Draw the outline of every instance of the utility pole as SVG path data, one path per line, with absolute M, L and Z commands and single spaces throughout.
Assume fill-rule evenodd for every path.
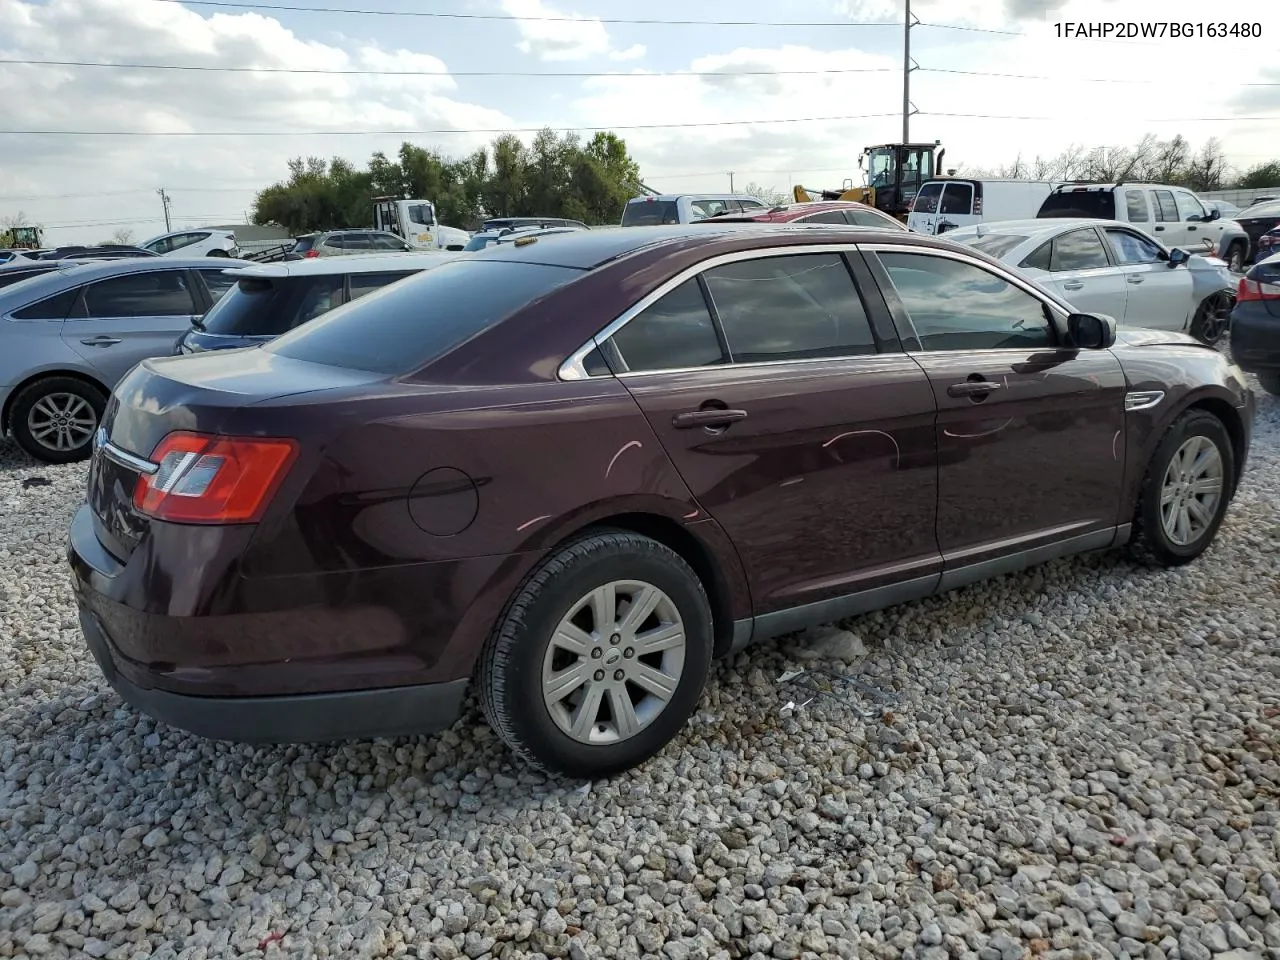
M 167 194 L 164 188 L 156 190 L 162 201 L 166 226 L 166 233 L 171 232 L 171 222 L 170 209 L 171 199 Z
M 910 52 L 910 32 L 913 26 L 911 8 L 911 0 L 905 0 L 904 37 L 903 92 L 902 125 L 902 142 L 905 144 L 910 142 L 909 128 L 912 109 L 910 98 L 910 74 L 914 68 Z
M 734 172 L 730 171 L 728 174 L 730 181 L 730 193 L 734 193 Z

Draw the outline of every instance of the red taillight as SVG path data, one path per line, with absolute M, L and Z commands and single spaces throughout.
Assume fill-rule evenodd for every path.
M 139 477 L 134 492 L 134 507 L 142 513 L 160 520 L 184 523 L 230 524 L 254 522 L 259 518 L 298 453 L 298 444 L 294 440 L 224 437 L 176 431 L 168 436 L 156 447 L 152 460 L 160 465 L 156 473 Z
M 1280 300 L 1280 285 L 1242 278 L 1239 282 L 1236 299 L 1237 303 L 1243 302 L 1270 301 Z
M 315 258 L 319 257 L 318 250 L 314 249 L 310 249 L 304 253 L 304 258 Z

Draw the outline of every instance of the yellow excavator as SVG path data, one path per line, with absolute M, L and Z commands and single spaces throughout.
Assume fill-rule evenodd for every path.
M 846 179 L 841 189 L 812 191 L 798 184 L 793 188 L 795 202 L 810 202 L 814 200 L 849 200 L 865 203 L 905 222 L 914 198 L 926 181 L 942 177 L 942 159 L 945 153 L 940 141 L 929 143 L 905 143 L 883 144 L 866 147 L 858 159 L 865 183 L 856 187 L 851 179 Z

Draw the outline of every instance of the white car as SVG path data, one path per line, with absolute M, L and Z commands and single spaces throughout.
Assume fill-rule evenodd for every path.
M 240 253 L 234 231 L 201 229 L 170 232 L 151 238 L 138 246 L 163 257 L 179 253 L 183 257 L 204 255 L 233 258 L 238 258 Z
M 982 252 L 1018 270 L 1083 312 L 1108 314 L 1121 325 L 1188 332 L 1205 343 L 1215 343 L 1227 329 L 1234 300 L 1235 280 L 1224 261 L 1165 247 L 1132 225 L 1111 220 L 1051 218 L 991 223 L 947 232 L 946 238 Z

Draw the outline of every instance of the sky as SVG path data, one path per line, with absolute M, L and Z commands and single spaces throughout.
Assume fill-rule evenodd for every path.
M 46 243 L 100 242 L 125 229 L 136 243 L 165 230 L 159 188 L 170 195 L 174 228 L 245 221 L 257 190 L 284 177 L 290 156 L 342 156 L 362 165 L 375 150 L 394 152 L 404 139 L 454 155 L 464 155 L 507 129 L 529 140 L 536 129 L 614 129 L 625 139 L 647 185 L 664 192 L 723 191 L 753 182 L 782 191 L 859 182 L 858 157 L 864 146 L 901 139 L 904 0 L 410 0 L 0 0 L 0 224 L 19 213 L 46 227 Z M 990 167 L 1079 145 L 1128 145 L 1149 132 L 1165 138 L 1179 132 L 1196 146 L 1215 136 L 1240 170 L 1280 155 L 1280 4 L 1231 5 L 1261 37 L 1208 37 L 1210 3 L 1187 0 L 912 0 L 912 140 L 943 141 L 947 166 Z M 1138 24 L 1183 23 L 1191 38 L 1083 39 L 1060 36 L 1059 24 L 1121 20 Z M 201 69 L 75 66 L 70 63 L 183 66 Z

